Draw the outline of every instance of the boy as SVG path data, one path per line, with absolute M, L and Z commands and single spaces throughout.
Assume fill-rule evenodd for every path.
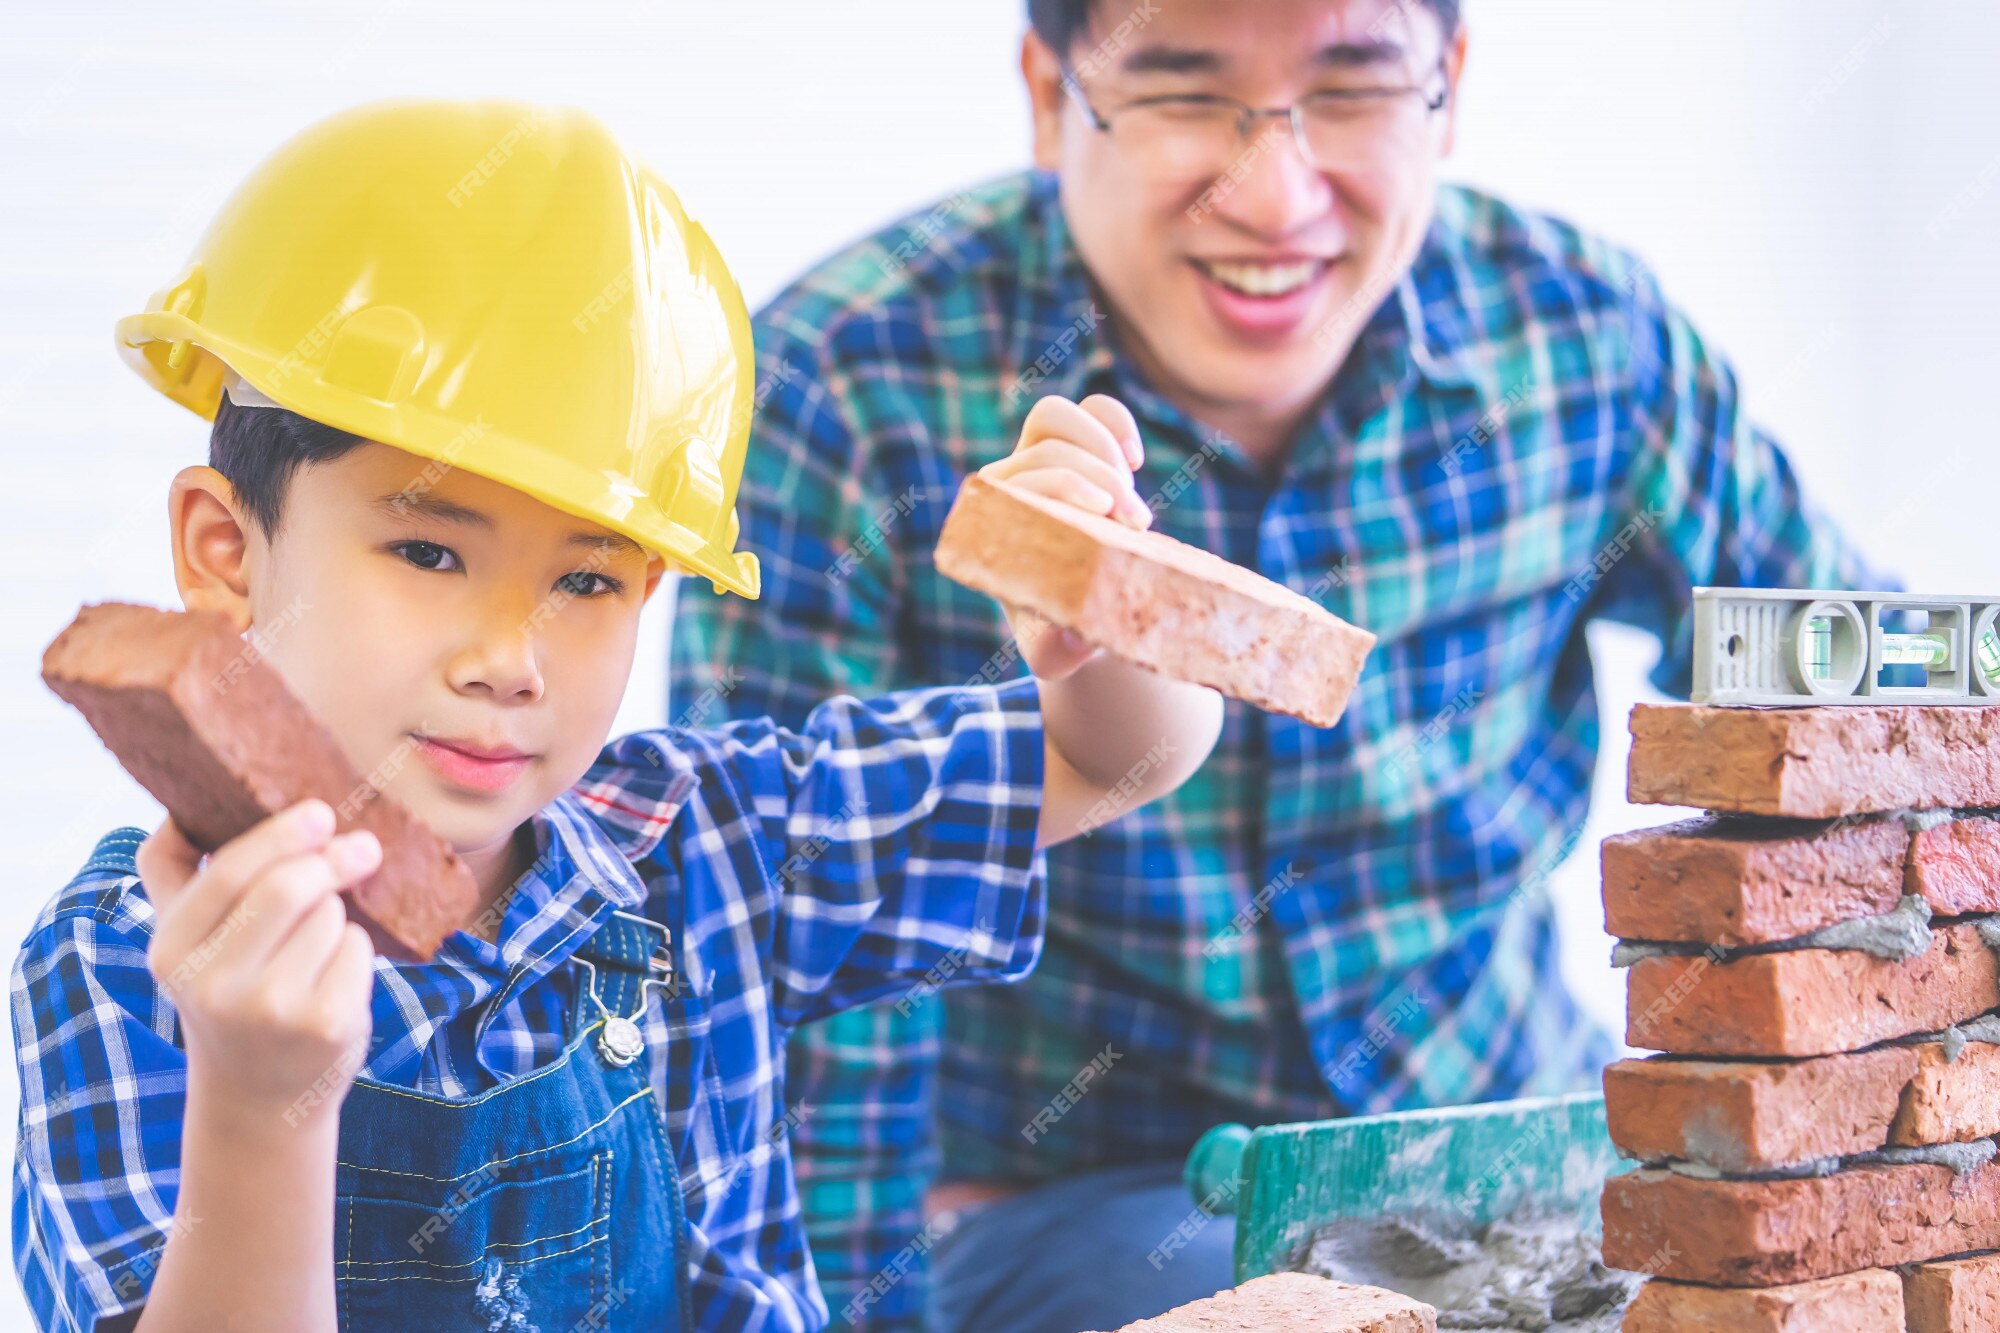
M 1036 849 L 1078 834 L 1093 803 L 1151 754 L 1135 803 L 1171 791 L 1209 752 L 1221 720 L 1218 698 L 1093 653 L 1072 635 L 1016 620 L 1031 680 L 827 703 L 794 735 L 763 722 L 630 735 L 603 746 L 630 668 L 639 611 L 669 568 L 754 597 L 756 560 L 734 550 L 733 502 L 753 394 L 744 306 L 712 246 L 667 190 L 580 113 L 495 104 L 402 103 L 354 110 L 304 132 L 260 167 L 222 210 L 182 277 L 118 330 L 125 355 L 157 389 L 214 419 L 210 466 L 183 469 L 169 493 L 174 563 L 184 603 L 230 614 L 370 778 L 450 841 L 480 882 L 483 909 L 422 966 L 375 957 L 338 895 L 378 862 L 371 834 L 336 835 L 325 803 L 301 802 L 203 858 L 172 825 L 110 833 L 28 936 L 12 984 L 24 1107 L 13 1213 L 16 1263 L 41 1322 L 56 1328 L 812 1328 L 826 1322 L 800 1225 L 784 1133 L 813 1110 L 784 1104 L 781 1047 L 793 1025 L 831 1010 L 956 982 L 1016 979 L 1033 965 L 1041 922 Z M 1144 523 L 1131 478 L 1140 442 L 1122 407 L 1051 401 L 996 472 L 1047 494 Z

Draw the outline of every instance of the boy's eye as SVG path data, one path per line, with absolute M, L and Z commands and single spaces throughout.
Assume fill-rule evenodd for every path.
M 557 580 L 556 587 L 558 591 L 572 597 L 587 597 L 611 595 L 623 591 L 623 585 L 620 581 L 595 572 L 579 571 L 564 575 Z
M 425 541 L 404 541 L 396 544 L 391 548 L 401 554 L 410 563 L 422 569 L 448 571 L 462 568 L 455 553 L 443 546 Z

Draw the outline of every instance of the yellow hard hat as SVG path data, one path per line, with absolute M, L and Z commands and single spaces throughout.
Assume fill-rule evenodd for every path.
M 259 166 L 224 205 L 178 278 L 116 327 L 122 355 L 154 388 L 212 420 L 227 370 L 272 401 L 321 423 L 488 477 L 618 532 L 725 590 L 756 598 L 760 574 L 756 557 L 738 551 L 734 504 L 749 432 L 754 370 L 746 305 L 714 245 L 662 180 L 627 157 L 598 120 L 579 110 L 501 102 L 393 101 L 348 110 L 299 133 Z

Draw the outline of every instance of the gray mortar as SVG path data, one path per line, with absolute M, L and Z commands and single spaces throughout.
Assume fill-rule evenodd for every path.
M 1524 1211 L 1475 1230 L 1461 1219 L 1440 1213 L 1343 1220 L 1320 1229 L 1308 1244 L 1297 1268 L 1336 1280 L 1388 1288 L 1437 1307 L 1439 1330 L 1486 1330 L 1492 1333 L 1601 1333 L 1616 1328 L 1619 1314 L 1639 1287 L 1641 1276 L 1604 1267 L 1596 1240 L 1584 1232 L 1577 1215 Z
M 1891 1146 L 1845 1157 L 1828 1157 L 1751 1172 L 1725 1171 L 1705 1163 L 1678 1159 L 1657 1159 L 1644 1163 L 1650 1169 L 1667 1170 L 1690 1178 L 1706 1180 L 1765 1181 L 1815 1178 L 1830 1175 L 1846 1167 L 1868 1165 L 1935 1164 L 1945 1166 L 1961 1176 L 1979 1169 L 1993 1159 L 2000 1148 L 1992 1138 L 1944 1144 L 1909 1146 Z
M 1931 946 L 1931 908 L 1920 895 L 1904 895 L 1896 907 L 1887 913 L 1844 921 L 1792 939 L 1725 950 L 1727 958 L 1813 948 L 1860 951 L 1889 960 L 1900 961 L 1921 955 Z M 1621 940 L 1614 943 L 1611 962 L 1614 968 L 1627 968 L 1647 958 L 1666 956 L 1694 956 L 1708 952 L 1713 946 L 1684 942 Z M 2000 949 L 2000 919 L 1988 917 L 1977 923 L 1983 943 Z

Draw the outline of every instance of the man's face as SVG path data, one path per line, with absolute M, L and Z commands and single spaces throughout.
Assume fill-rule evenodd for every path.
M 253 625 L 288 685 L 317 714 L 362 773 L 417 814 L 460 853 L 502 857 L 517 826 L 580 778 L 607 737 L 629 676 L 640 611 L 664 565 L 618 535 L 459 468 L 427 478 L 422 458 L 369 442 L 327 463 L 305 466 L 289 482 L 275 539 L 248 527 L 243 568 Z
M 1451 146 L 1453 102 L 1434 112 L 1423 105 L 1456 81 L 1463 41 L 1447 45 L 1435 14 L 1415 0 L 1151 0 L 1134 8 L 1125 0 L 1097 0 L 1089 27 L 1064 55 L 1075 79 L 1068 89 L 1055 56 L 1031 33 L 1022 59 L 1035 105 L 1037 164 L 1059 173 L 1066 217 L 1083 260 L 1110 306 L 1113 332 L 1161 390 L 1199 412 L 1285 416 L 1303 410 L 1329 383 L 1359 331 L 1412 261 L 1431 219 L 1436 165 Z M 1319 97 L 1316 136 L 1341 146 L 1341 162 L 1308 163 L 1283 117 L 1264 118 L 1214 162 L 1199 154 L 1147 152 L 1184 103 L 1150 100 L 1220 96 L 1260 108 L 1285 107 L 1316 94 L 1368 92 L 1359 100 Z M 1333 124 L 1351 109 L 1354 124 L 1377 132 L 1363 134 Z M 1113 127 L 1100 132 L 1075 93 Z M 1419 89 L 1379 98 L 1379 89 Z

